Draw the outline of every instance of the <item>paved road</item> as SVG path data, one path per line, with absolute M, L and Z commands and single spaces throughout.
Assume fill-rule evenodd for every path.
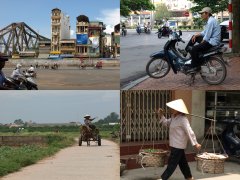
M 218 180 L 239 180 L 240 178 L 239 168 L 239 164 L 234 163 L 230 162 L 225 162 L 225 172 L 221 174 L 213 174 L 203 173 L 196 170 L 196 162 L 190 162 L 189 165 L 191 169 L 192 174 L 195 179 L 208 180 L 213 180 L 211 179 Z M 166 168 L 166 166 L 163 168 L 157 168 L 151 167 L 144 170 L 142 169 L 126 170 L 121 178 L 121 180 L 155 180 L 159 178 Z M 173 180 L 183 180 L 184 178 L 178 166 L 176 170 L 174 173 L 171 177 L 170 179 Z
M 61 67 L 57 70 L 39 69 L 37 71 L 37 78 L 33 80 L 37 82 L 39 90 L 106 90 L 104 89 L 112 90 L 119 90 L 120 86 L 119 73 L 119 67 L 108 67 L 101 69 L 97 70 L 95 69 L 89 68 L 85 70 L 81 70 L 76 67 Z M 13 68 L 4 68 L 3 70 L 6 76 L 10 76 L 12 72 Z
M 154 33 L 157 31 L 153 31 L 150 35 L 148 34 L 143 33 L 139 35 L 134 31 L 136 30 L 128 30 L 128 33 L 126 37 L 121 37 L 121 67 L 120 74 L 121 84 L 121 88 L 123 88 L 128 83 L 146 75 L 146 71 L 145 69 L 146 65 L 149 60 L 149 55 L 153 53 L 163 49 L 164 46 L 168 39 L 167 37 L 163 37 L 160 39 L 157 38 L 157 34 Z M 182 43 L 178 43 L 178 47 L 182 49 L 187 45 L 187 43 L 192 36 L 192 35 L 196 33 L 197 32 L 185 32 L 184 30 L 182 38 L 186 43 L 184 44 Z
M 41 161 L 34 165 L 29 166 L 24 168 L 18 172 L 14 173 L 8 175 L 3 177 L 2 180 L 119 180 L 120 178 L 119 148 L 118 145 L 110 141 L 104 140 L 102 142 L 102 146 L 97 146 L 93 142 L 89 148 L 84 142 L 82 147 L 76 146 L 70 147 L 62 150 L 54 156 Z

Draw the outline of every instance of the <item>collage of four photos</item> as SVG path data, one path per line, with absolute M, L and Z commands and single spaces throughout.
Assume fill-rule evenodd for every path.
M 239 75 L 240 69 L 240 0 L 106 0 L 98 1 L 70 0 L 44 0 L 40 1 L 24 0 L 1 0 L 0 20 L 0 180 L 167 180 L 198 179 L 235 180 L 240 179 L 240 79 Z

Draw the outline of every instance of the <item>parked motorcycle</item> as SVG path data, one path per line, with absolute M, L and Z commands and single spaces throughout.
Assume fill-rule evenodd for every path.
M 222 123 L 226 126 L 221 134 L 221 140 L 223 147 L 225 151 L 232 160 L 238 160 L 236 161 L 240 162 L 240 140 L 238 136 L 236 134 L 234 130 L 238 124 L 239 127 L 240 123 L 240 120 L 236 118 L 231 118 L 233 119 L 226 119 L 219 122 Z
M 175 32 L 173 32 L 169 39 L 166 43 L 163 50 L 154 53 L 150 55 L 151 59 L 149 61 L 146 66 L 146 71 L 149 76 L 153 78 L 161 78 L 165 76 L 169 73 L 171 67 L 175 75 L 179 72 L 183 73 L 191 76 L 191 80 L 189 85 L 192 85 L 194 82 L 196 74 L 200 74 L 203 80 L 207 83 L 211 85 L 217 85 L 221 83 L 225 80 L 227 73 L 226 67 L 227 63 L 222 56 L 223 52 L 222 50 L 223 44 L 211 48 L 199 56 L 201 62 L 202 62 L 200 67 L 197 71 L 189 72 L 191 62 L 191 58 L 183 58 L 176 49 L 176 43 L 181 42 L 185 43 L 181 38 L 182 33 L 183 32 L 179 31 L 179 35 Z
M 162 36 L 166 37 L 169 37 L 170 34 L 172 34 L 172 30 L 168 27 L 164 26 L 160 28 L 159 27 L 158 32 L 155 33 L 159 35 L 158 36 L 159 40 Z

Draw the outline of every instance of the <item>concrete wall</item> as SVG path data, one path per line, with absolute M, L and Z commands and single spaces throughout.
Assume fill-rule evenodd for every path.
M 46 138 L 41 136 L 0 136 L 0 146 L 19 146 L 24 145 L 41 144 L 45 144 L 46 142 Z
M 201 116 L 205 117 L 205 106 L 206 92 L 204 91 L 198 91 L 194 90 L 193 92 L 192 90 L 192 114 Z M 205 119 L 200 118 L 196 117 L 192 117 L 192 121 L 191 125 L 195 133 L 197 138 L 203 138 L 204 134 L 205 124 Z
M 182 90 L 176 90 L 178 91 L 174 91 L 173 97 L 174 99 L 178 99 L 182 98 L 185 103 L 189 112 L 189 113 L 201 116 L 205 116 L 205 91 L 200 91 Z M 205 120 L 203 119 L 191 116 L 188 116 L 188 118 L 190 122 L 192 128 L 195 133 L 196 137 L 199 139 L 203 138 L 204 134 L 205 122 Z

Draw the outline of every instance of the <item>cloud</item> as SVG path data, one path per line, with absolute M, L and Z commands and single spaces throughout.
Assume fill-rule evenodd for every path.
M 71 28 L 70 32 L 70 36 L 71 38 L 75 38 L 75 30 L 72 30 Z
M 107 33 L 107 34 L 111 34 L 114 30 L 114 26 L 110 25 L 106 25 L 106 30 L 103 31 Z
M 114 26 L 120 23 L 120 9 L 118 8 L 114 9 L 106 9 L 101 11 L 101 13 L 100 17 L 97 18 L 97 20 L 101 21 L 106 25 L 106 29 L 105 32 L 109 34 L 114 31 Z

